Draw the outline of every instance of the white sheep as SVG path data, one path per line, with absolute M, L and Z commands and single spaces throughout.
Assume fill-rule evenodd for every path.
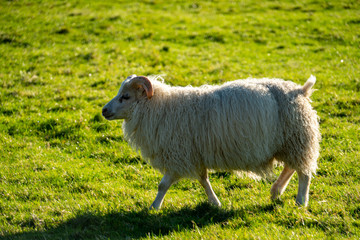
M 139 150 L 144 158 L 164 175 L 158 187 L 158 193 L 151 207 L 157 209 L 161 207 L 165 195 L 170 186 L 182 178 L 196 178 L 204 188 L 210 202 L 217 206 L 222 206 L 209 183 L 208 169 L 227 171 L 244 171 L 264 176 L 270 172 L 275 162 L 282 162 L 285 168 L 270 190 L 272 199 L 278 198 L 284 191 L 295 170 L 300 178 L 296 203 L 307 206 L 310 181 L 312 176 L 316 172 L 320 137 L 317 113 L 311 107 L 309 97 L 316 79 L 312 75 L 303 87 L 291 82 L 278 79 L 250 79 L 228 82 L 222 85 L 194 87 L 173 87 L 165 84 L 156 78 L 132 75 L 123 82 L 118 93 L 102 110 L 103 115 L 107 120 L 124 119 L 123 128 L 125 137 L 132 146 Z

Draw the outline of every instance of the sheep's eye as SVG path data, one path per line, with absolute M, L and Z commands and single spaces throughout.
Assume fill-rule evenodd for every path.
M 130 96 L 126 95 L 122 95 L 119 99 L 120 102 L 124 101 L 122 100 L 126 100 L 130 99 Z

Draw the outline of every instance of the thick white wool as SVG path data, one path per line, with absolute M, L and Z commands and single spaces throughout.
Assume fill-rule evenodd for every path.
M 151 99 L 145 98 L 133 105 L 132 113 L 123 125 L 125 136 L 132 146 L 141 151 L 143 157 L 149 161 L 152 166 L 165 173 L 180 177 L 198 178 L 207 169 L 231 171 L 247 171 L 263 176 L 270 172 L 275 161 L 284 162 L 294 169 L 308 175 L 316 172 L 320 137 L 318 119 L 316 113 L 310 105 L 308 95 L 313 84 L 309 84 L 304 88 L 292 82 L 275 79 L 251 79 L 229 82 L 219 86 L 183 87 L 172 87 L 154 78 L 150 78 L 155 93 Z

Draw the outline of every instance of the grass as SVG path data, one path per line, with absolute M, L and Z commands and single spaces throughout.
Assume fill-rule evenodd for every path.
M 356 239 L 360 237 L 360 41 L 360 5 L 358 1 L 329 1 L 317 0 L 295 1 L 228 1 L 224 2 L 148 1 L 0 1 L 0 160 L 0 237 L 4 239 L 120 239 L 124 238 L 147 239 L 229 239 L 237 238 L 256 239 Z M 132 150 L 122 138 L 121 122 L 106 122 L 100 115 L 101 107 L 116 94 L 122 80 L 134 73 L 139 75 L 162 74 L 167 82 L 173 85 L 187 85 L 216 84 L 235 79 L 251 77 L 277 77 L 303 84 L 311 73 L 317 77 L 316 90 L 312 97 L 313 104 L 321 119 L 322 140 L 318 174 L 312 181 L 309 208 L 295 207 L 297 179 L 293 179 L 281 200 L 271 203 L 269 193 L 272 181 L 255 181 L 225 173 L 212 173 L 210 179 L 223 207 L 217 210 L 207 204 L 204 191 L 196 181 L 184 180 L 172 187 L 166 197 L 163 209 L 159 212 L 147 210 L 156 194 L 161 175 L 144 162 L 140 155 Z M 275 169 L 276 175 L 281 171 L 280 167 Z

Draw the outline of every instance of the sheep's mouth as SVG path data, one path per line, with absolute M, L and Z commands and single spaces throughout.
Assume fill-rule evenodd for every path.
M 104 117 L 108 120 L 109 120 L 115 115 L 113 114 L 109 114 L 105 115 L 103 114 Z

